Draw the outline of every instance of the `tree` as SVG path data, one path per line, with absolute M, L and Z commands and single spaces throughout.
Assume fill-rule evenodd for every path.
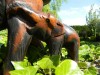
M 68 1 L 66 0 L 50 0 L 52 1 L 48 4 L 44 6 L 43 11 L 45 12 L 49 12 L 53 14 L 57 17 L 58 17 L 57 11 L 59 11 L 61 6 L 63 2 Z
M 98 30 L 98 25 L 100 27 L 100 9 L 96 9 L 96 10 L 93 9 L 93 5 L 92 4 L 90 11 L 89 11 L 87 16 L 86 17 L 87 24 L 90 30 L 94 37 L 95 35 L 95 38 Z M 100 28 L 99 28 L 99 29 L 100 29 Z

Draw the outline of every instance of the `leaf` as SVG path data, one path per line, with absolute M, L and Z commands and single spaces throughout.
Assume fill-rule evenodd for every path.
M 84 71 L 84 75 L 93 75 L 88 71 L 90 70 L 86 69 Z
M 96 67 L 89 67 L 88 69 L 92 75 L 97 75 L 97 71 Z
M 26 75 L 27 74 L 26 70 L 22 69 L 24 70 L 18 70 L 10 71 L 10 74 L 13 75 Z
M 0 57 L 0 62 L 1 64 L 2 60 Z
M 100 53 L 100 47 L 97 47 L 96 49 L 96 53 L 97 51 L 99 55 Z
M 35 74 L 38 75 L 42 75 L 44 74 L 38 73 Z
M 43 69 L 49 69 L 53 67 L 53 62 L 47 57 L 42 58 L 39 62 L 38 60 L 37 65 Z
M 31 66 L 24 68 L 25 69 L 11 71 L 10 72 L 11 75 L 35 75 L 38 69 L 38 67 L 34 66 Z
M 79 51 L 79 55 L 85 55 L 89 53 L 90 47 L 89 46 L 85 44 L 85 45 L 80 46 Z
M 22 63 L 23 62 L 19 62 L 11 61 L 11 62 L 13 65 L 16 71 L 17 70 L 24 69 L 24 67 Z
M 94 67 L 89 67 L 89 68 L 84 70 L 84 75 L 97 75 L 97 69 Z
M 65 60 L 60 63 L 57 67 L 55 71 L 55 75 L 83 75 L 83 73 L 79 68 L 76 62 L 72 60 L 68 60 L 70 59 L 66 60 Z
M 80 68 L 85 69 L 83 68 L 88 68 L 88 66 L 86 62 L 79 62 L 78 65 Z
M 23 69 L 28 66 L 29 66 L 28 60 L 26 59 L 23 60 L 25 61 L 11 61 L 11 62 L 13 65 L 16 71 L 17 70 Z
M 64 48 L 63 47 L 61 51 L 62 57 L 66 57 L 64 56 L 68 55 L 67 50 Z
M 60 60 L 60 55 L 54 55 L 50 57 L 51 61 L 52 61 L 54 66 L 57 66 L 59 64 Z
M 95 45 L 91 44 L 90 47 L 93 52 L 95 49 Z
M 79 60 L 83 60 L 81 61 L 87 60 L 90 56 L 89 55 L 90 51 L 90 47 L 86 44 L 85 44 L 81 46 L 80 45 L 79 52 Z
M 0 36 L 0 43 L 4 44 L 6 47 L 7 43 L 6 44 L 7 41 L 7 37 L 3 36 Z
M 81 48 L 78 49 L 83 50 L 88 50 L 86 51 L 90 50 L 90 47 L 86 44 L 83 45 L 79 47 Z

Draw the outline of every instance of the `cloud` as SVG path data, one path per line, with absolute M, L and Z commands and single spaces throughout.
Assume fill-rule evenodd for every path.
M 85 19 L 81 18 L 74 18 L 70 19 L 66 18 L 68 19 L 64 19 L 61 21 L 65 24 L 70 25 L 85 25 L 86 23 Z
M 68 15 L 69 16 L 70 15 L 77 14 L 77 10 L 73 10 L 76 8 L 70 8 L 72 9 L 63 10 L 57 13 L 60 15 Z
M 85 15 L 84 17 L 85 13 L 83 12 L 84 11 L 80 9 L 82 8 L 73 8 L 66 10 L 62 10 L 58 13 L 63 23 L 70 25 L 82 25 L 86 23 L 84 19 L 85 19 Z
M 74 8 L 75 7 L 64 10 L 59 11 L 58 14 L 60 17 L 63 23 L 65 23 L 71 25 L 82 25 L 86 24 L 86 16 L 88 13 L 91 7 L 91 5 L 86 6 L 82 7 Z M 99 5 L 95 4 L 94 5 L 94 9 L 98 9 Z
M 87 12 L 89 12 L 90 8 L 91 10 L 91 5 L 90 5 L 83 7 L 83 10 Z M 98 10 L 100 7 L 100 5 L 96 4 L 93 4 L 93 10 Z

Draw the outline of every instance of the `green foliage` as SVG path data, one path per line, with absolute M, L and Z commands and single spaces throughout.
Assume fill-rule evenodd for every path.
M 31 66 L 28 61 L 26 57 L 24 60 L 25 61 L 15 62 L 17 61 L 12 61 L 12 63 L 15 69 L 14 71 L 10 71 L 10 74 L 13 75 L 35 75 L 38 69 L 38 67 L 36 66 Z
M 97 75 L 97 71 L 95 67 L 89 67 L 89 68 L 84 70 L 84 75 Z
M 75 32 L 79 33 L 83 30 L 89 30 L 89 28 L 85 25 L 81 26 L 71 26 L 77 31 Z
M 2 30 L 4 31 L 0 31 L 0 64 L 5 57 L 7 52 L 7 30 Z
M 78 66 L 82 69 L 88 68 L 88 66 L 87 62 L 80 62 L 79 61 Z
M 50 0 L 52 1 L 48 4 L 44 6 L 43 11 L 45 12 L 49 12 L 53 14 L 57 17 L 58 17 L 57 11 L 59 11 L 61 6 L 62 2 L 66 2 L 68 0 Z
M 81 46 L 80 46 L 79 50 L 80 48 L 79 53 L 79 57 L 81 61 L 92 61 L 100 58 L 100 45 L 96 46 L 92 44 L 90 45 L 85 44 Z
M 37 64 L 41 69 L 48 69 L 53 68 L 53 63 L 48 57 L 44 57 L 46 58 L 42 58 L 39 62 L 38 60 Z
M 65 60 L 60 63 L 57 67 L 55 71 L 55 75 L 85 75 L 83 73 L 79 68 L 76 62 L 68 59 L 69 60 Z
M 6 45 L 7 39 L 7 30 L 2 30 L 4 31 L 0 31 L 0 47 L 2 44 Z
M 98 66 L 100 63 L 99 64 L 100 56 L 100 42 L 91 42 L 81 41 L 81 45 L 79 49 L 79 61 L 78 66 L 75 61 L 69 60 L 70 59 L 64 60 L 68 57 L 66 57 L 67 53 L 65 48 L 62 48 L 61 52 L 61 56 L 49 56 L 47 55 L 42 51 L 43 52 L 42 54 L 40 48 L 39 50 L 34 50 L 34 47 L 29 47 L 31 48 L 36 52 L 30 52 L 33 54 L 31 55 L 30 53 L 30 59 L 34 59 L 35 60 L 31 62 L 32 64 L 28 61 L 29 59 L 25 57 L 24 61 L 18 61 L 20 62 L 12 61 L 11 61 L 15 69 L 16 70 L 10 71 L 11 75 L 47 75 L 45 74 L 50 75 L 61 75 L 61 74 L 65 75 L 69 74 L 67 75 L 76 75 L 74 74 L 81 75 L 97 75 L 98 73 L 96 66 Z M 4 58 L 6 54 L 5 54 L 7 51 L 6 45 L 5 45 L 7 41 L 7 38 L 5 34 L 1 34 L 0 37 L 4 37 L 1 39 L 0 40 L 1 41 L 0 48 L 0 63 L 1 63 L 3 58 Z M 43 42 L 44 46 L 45 47 L 46 47 L 46 43 Z M 39 55 L 39 58 L 36 57 L 38 56 L 34 56 L 36 55 L 34 54 Z M 49 51 L 47 50 L 49 49 L 45 50 L 45 51 Z M 2 32 L 3 33 L 6 31 Z M 44 56 L 45 54 L 46 56 Z M 62 58 L 63 56 L 63 60 Z M 44 53 L 44 54 L 43 56 L 43 54 Z
M 64 74 L 62 75 L 67 75 L 71 74 L 72 75 L 76 74 L 79 75 L 83 75 L 83 73 L 78 66 L 76 62 L 68 59 L 68 60 L 61 61 L 61 63 L 56 66 L 58 67 L 54 67 L 54 65 L 51 59 L 50 58 L 52 57 L 45 57 L 35 63 L 34 64 L 33 66 L 28 66 L 26 62 L 24 61 L 18 63 L 19 62 L 14 62 L 12 63 L 15 69 L 16 70 L 10 71 L 10 74 L 13 75 L 44 75 L 42 74 L 47 75 L 45 74 L 49 75 L 56 74 L 54 75 L 59 75 Z M 22 65 L 23 63 L 24 62 L 24 65 Z M 58 59 L 57 56 L 56 58 Z M 53 57 L 55 57 L 54 55 Z
M 89 41 L 88 36 L 89 38 L 92 34 L 90 30 L 87 25 L 82 25 L 84 26 L 72 26 L 78 34 L 81 40 L 83 40 L 86 39 L 84 40 L 88 39 Z
M 91 8 L 86 17 L 87 25 L 81 26 L 76 25 L 78 26 L 72 26 L 77 32 L 79 35 L 81 39 L 81 40 L 85 40 L 96 41 L 100 41 L 100 10 L 99 6 L 98 9 L 94 9 L 93 5 L 92 4 Z
M 50 6 L 52 10 L 56 10 L 56 11 L 60 10 L 60 6 L 62 5 L 62 2 L 66 2 L 68 0 L 51 0 L 51 1 L 50 5 L 52 6 Z
M 33 66 L 31 66 L 24 68 L 25 69 L 11 71 L 10 72 L 11 75 L 35 75 L 37 71 L 38 68 Z
M 61 52 L 62 56 L 61 54 L 62 57 L 66 57 L 68 54 L 65 48 L 62 48 Z
M 27 57 L 24 57 L 26 58 L 22 61 L 17 62 L 17 60 L 15 64 L 15 61 L 11 61 L 11 62 L 14 66 L 14 67 L 16 70 L 23 69 L 28 66 L 30 66 L 30 64 L 27 59 Z
M 52 61 L 54 66 L 56 67 L 60 62 L 60 56 L 58 55 L 54 55 L 50 57 L 51 61 Z
M 100 11 L 99 6 L 97 11 L 97 9 L 95 10 L 94 11 L 93 6 L 92 4 L 90 11 L 89 10 L 88 14 L 86 18 L 87 24 L 89 27 L 93 35 L 96 37 L 97 31 L 99 31 L 100 31 L 99 29 L 100 29 L 100 28 L 98 29 L 98 25 L 100 27 L 100 13 L 99 15 Z
M 100 24 L 99 23 L 97 27 L 96 25 L 96 36 L 94 36 L 94 34 L 91 30 L 88 25 L 80 26 L 72 26 L 76 31 L 79 35 L 81 40 L 83 40 L 88 41 L 86 40 L 91 41 L 100 41 L 100 28 L 99 30 L 100 26 L 99 28 Z

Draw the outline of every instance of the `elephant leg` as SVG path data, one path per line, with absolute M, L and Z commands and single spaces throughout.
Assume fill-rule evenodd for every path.
M 6 9 L 5 11 L 6 7 L 5 4 L 5 0 L 0 0 L 0 31 L 6 29 L 7 28 L 7 24 L 5 23 L 7 23 L 6 16 Z
M 78 60 L 78 47 L 79 49 L 78 42 L 77 41 L 73 41 L 71 42 L 65 43 L 65 46 L 63 46 L 67 49 L 68 53 L 68 57 L 77 62 Z
M 2 65 L 3 67 L 3 62 L 0 62 L 0 75 L 3 75 L 3 68 Z
M 14 69 L 13 65 L 12 65 L 11 61 L 22 61 L 23 60 L 27 50 L 28 46 L 30 43 L 31 39 L 31 35 L 28 34 L 25 26 L 26 24 L 22 22 L 22 21 L 15 17 L 13 17 L 9 19 L 8 22 L 9 27 L 8 30 L 8 51 L 7 56 L 4 62 L 4 75 L 9 75 L 9 71 Z
M 44 48 L 45 50 L 43 43 L 42 44 L 41 40 L 38 39 L 33 36 L 32 39 L 32 40 L 29 46 L 27 53 L 27 56 L 29 61 L 33 66 L 33 62 L 34 62 L 40 58 L 47 53 L 45 52 Z
M 7 24 L 6 18 L 2 18 L 1 20 L 0 18 L 0 31 L 6 29 L 8 25 Z M 0 17 L 1 19 L 1 15 Z

